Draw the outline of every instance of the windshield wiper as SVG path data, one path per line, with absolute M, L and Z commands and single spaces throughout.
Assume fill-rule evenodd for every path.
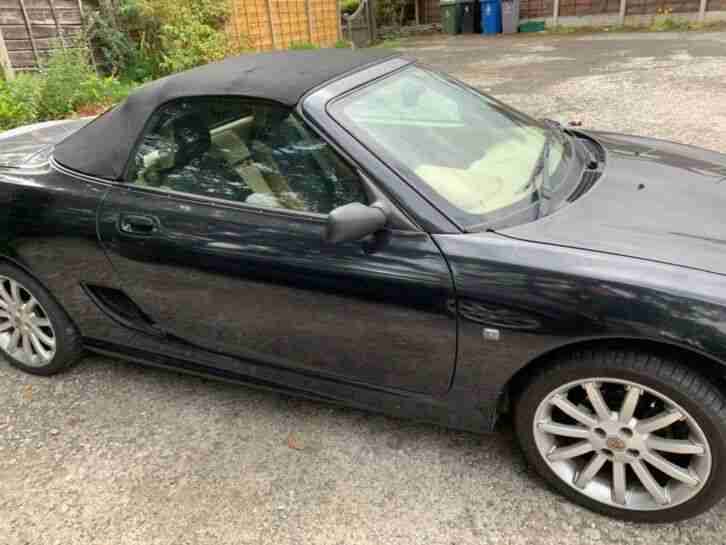
M 576 141 L 579 147 L 585 156 L 587 169 L 588 168 L 592 170 L 597 168 L 599 166 L 599 162 L 596 157 L 588 147 L 578 138 L 574 135 L 570 134 L 563 126 L 562 124 L 554 120 L 546 118 L 542 120 L 544 124 L 558 132 L 564 139 Z
M 522 187 L 517 190 L 517 194 L 533 188 L 533 195 L 538 203 L 538 218 L 544 215 L 543 209 L 545 201 L 551 197 L 549 190 L 549 163 L 551 143 L 551 134 L 547 133 L 541 153 L 528 180 Z M 541 174 L 542 180 L 539 185 L 536 183 L 537 179 Z

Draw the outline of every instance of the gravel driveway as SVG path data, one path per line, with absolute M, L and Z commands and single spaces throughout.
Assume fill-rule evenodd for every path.
M 669 526 L 637 526 L 609 520 L 575 507 L 553 494 L 526 468 L 506 422 L 495 435 L 483 437 L 226 385 L 91 356 L 70 372 L 51 379 L 29 377 L 0 364 L 0 545 L 29 544 L 258 544 L 428 544 L 580 544 L 601 543 L 705 545 L 726 543 L 726 503 L 693 521 Z M 726 33 L 634 34 L 483 39 L 479 37 L 437 38 L 406 42 L 405 50 L 472 83 L 530 113 L 563 121 L 580 120 L 588 127 L 653 135 L 726 151 Z

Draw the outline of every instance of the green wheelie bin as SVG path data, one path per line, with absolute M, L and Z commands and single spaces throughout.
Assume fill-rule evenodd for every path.
M 441 14 L 441 22 L 443 31 L 447 34 L 454 35 L 462 33 L 462 21 L 461 4 L 456 0 L 441 0 L 440 4 Z

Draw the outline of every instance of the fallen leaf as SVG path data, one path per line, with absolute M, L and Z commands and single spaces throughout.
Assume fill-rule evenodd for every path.
M 296 450 L 303 450 L 305 447 L 303 442 L 298 439 L 292 434 L 291 433 L 288 437 L 287 443 L 289 448 Z
M 32 401 L 33 397 L 33 389 L 32 385 L 26 385 L 23 389 L 22 398 L 27 401 Z

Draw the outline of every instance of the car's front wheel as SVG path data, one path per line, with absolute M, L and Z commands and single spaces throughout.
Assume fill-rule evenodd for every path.
M 537 373 L 521 391 L 515 406 L 515 424 L 520 443 L 529 462 L 559 492 L 585 507 L 607 515 L 633 521 L 670 522 L 694 516 L 711 507 L 726 494 L 726 397 L 700 373 L 674 360 L 646 353 L 615 350 L 595 350 L 569 354 Z
M 0 263 L 0 355 L 4 356 L 12 365 L 26 372 L 39 375 L 51 375 L 78 361 L 82 355 L 81 339 L 76 329 L 64 311 L 45 289 L 33 278 L 20 269 L 5 263 Z

